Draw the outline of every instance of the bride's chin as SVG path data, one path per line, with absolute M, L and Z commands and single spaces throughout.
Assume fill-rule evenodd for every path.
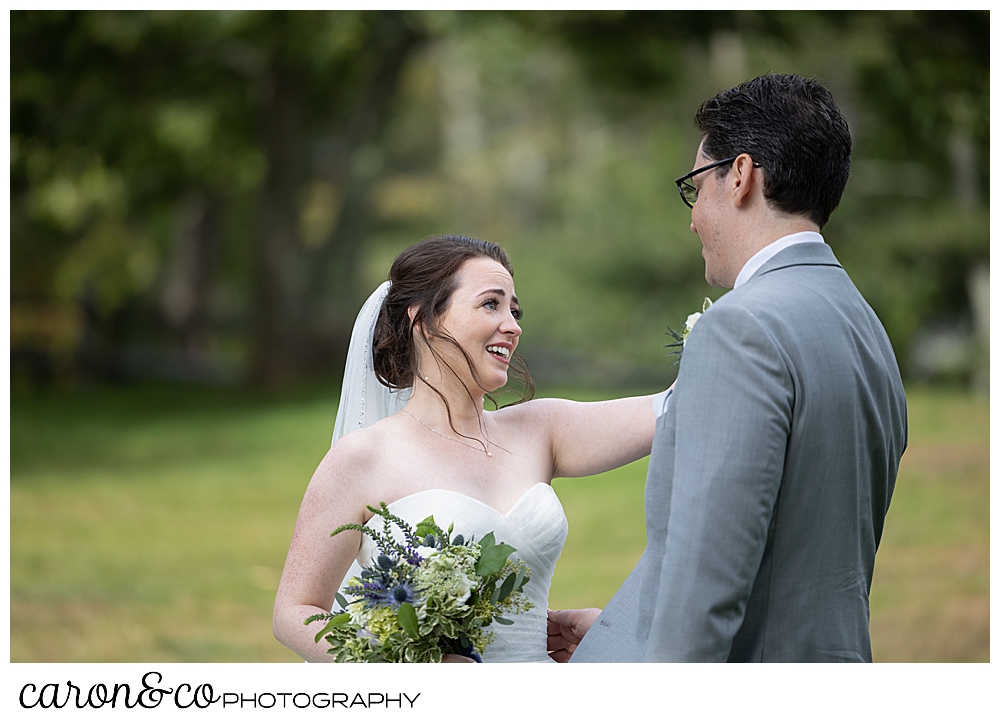
M 502 380 L 491 381 L 484 386 L 486 387 L 481 387 L 482 391 L 487 394 L 493 393 L 506 386 L 508 380 L 507 375 L 504 375 Z

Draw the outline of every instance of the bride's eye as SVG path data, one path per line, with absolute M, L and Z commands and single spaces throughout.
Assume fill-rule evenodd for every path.
M 497 310 L 499 304 L 496 299 L 490 299 L 482 303 L 484 307 L 489 309 L 489 310 L 493 311 Z
M 524 317 L 524 312 L 519 308 L 512 308 L 511 311 L 512 315 L 515 320 L 519 321 Z

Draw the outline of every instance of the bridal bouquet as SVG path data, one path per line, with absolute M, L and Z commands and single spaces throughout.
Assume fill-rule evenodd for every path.
M 479 541 L 465 540 L 461 534 L 452 535 L 453 524 L 444 532 L 430 516 L 415 528 L 389 512 L 385 502 L 379 508 L 367 507 L 384 521 L 384 531 L 380 533 L 362 525 L 350 524 L 338 528 L 331 535 L 354 529 L 373 538 L 379 550 L 370 566 L 344 588 L 350 600 L 337 593 L 338 611 L 310 616 L 305 625 L 321 619 L 328 622 L 314 640 L 325 638 L 331 647 L 327 652 L 339 662 L 440 662 L 443 654 L 454 653 L 476 658 L 496 636 L 486 628 L 493 622 L 505 625 L 514 624 L 504 616 L 523 612 L 533 607 L 522 591 L 531 573 L 526 563 L 509 559 L 515 548 L 495 541 L 492 531 Z M 396 542 L 390 526 L 395 525 L 402 533 L 403 543 Z

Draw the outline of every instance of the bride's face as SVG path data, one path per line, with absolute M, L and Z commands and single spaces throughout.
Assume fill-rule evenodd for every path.
M 447 310 L 438 321 L 439 325 L 457 341 L 470 357 L 484 392 L 491 392 L 505 385 L 510 361 L 522 331 L 518 323 L 521 313 L 514 291 L 513 278 L 501 264 L 486 258 L 473 258 L 463 264 L 458 273 L 458 286 L 452 296 Z M 431 338 L 435 349 L 463 379 L 469 389 L 476 389 L 476 379 L 468 371 L 468 366 L 460 351 L 445 341 Z M 431 359 L 424 369 L 436 367 Z

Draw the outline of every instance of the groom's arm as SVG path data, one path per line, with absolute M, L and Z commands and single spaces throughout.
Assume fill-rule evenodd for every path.
M 793 391 L 787 365 L 774 339 L 752 314 L 736 304 L 718 304 L 704 315 L 689 337 L 671 404 L 675 406 L 676 420 L 673 480 L 665 549 L 647 657 L 649 661 L 725 661 L 744 617 L 746 604 L 761 561 L 780 484 L 791 417 Z

